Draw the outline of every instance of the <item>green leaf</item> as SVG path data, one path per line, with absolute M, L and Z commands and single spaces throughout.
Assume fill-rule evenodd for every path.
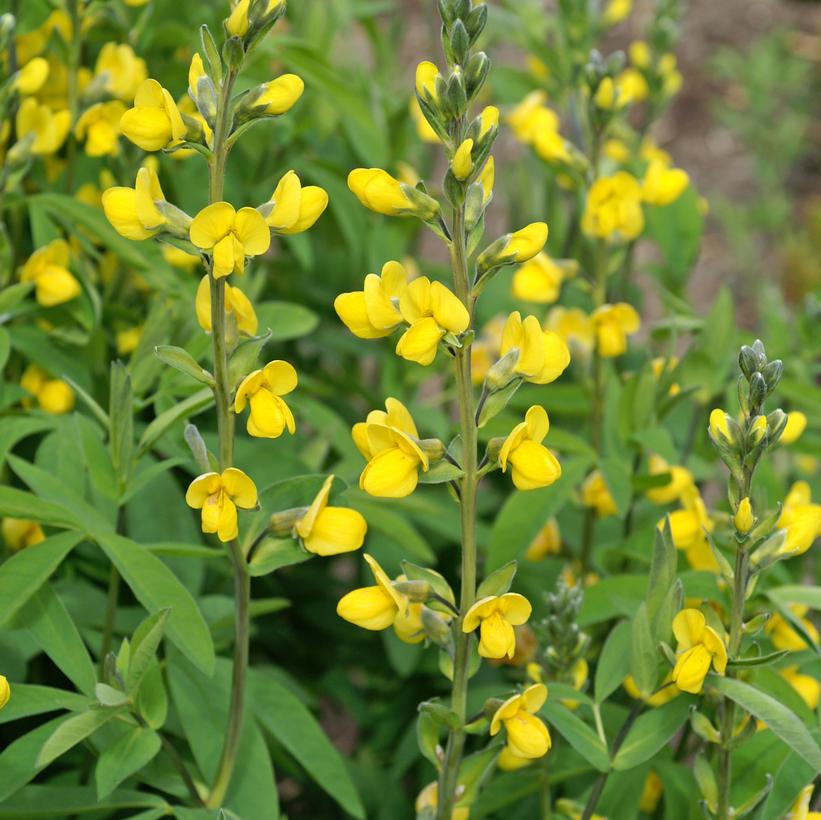
M 6 314 L 19 304 L 34 288 L 35 282 L 21 282 L 3 288 L 0 292 L 0 315 Z
M 783 606 L 790 604 L 795 604 L 804 605 L 816 610 L 821 610 L 821 586 L 784 585 L 768 590 L 766 594 L 772 600 Z
M 33 434 L 53 429 L 54 425 L 54 417 L 44 417 L 40 418 L 23 416 L 24 417 L 7 417 L 3 419 L 2 428 L 0 428 L 0 467 L 4 464 L 7 456 L 11 449 L 21 440 Z
M 105 683 L 100 682 L 95 685 L 95 693 L 97 700 L 100 705 L 109 707 L 116 706 L 122 706 L 130 702 L 128 694 Z
M 491 532 L 486 563 L 487 570 L 496 569 L 511 560 L 522 558 L 532 540 L 551 517 L 555 515 L 567 502 L 575 488 L 583 478 L 590 464 L 590 460 L 586 456 L 567 460 L 562 466 L 562 477 L 552 486 L 525 492 L 514 492 L 508 497 L 496 518 Z
M 419 477 L 419 483 L 426 484 L 440 484 L 459 480 L 464 474 L 460 468 L 444 459 L 434 464 L 433 464 L 427 472 L 420 472 Z
M 0 624 L 8 621 L 29 599 L 53 573 L 69 553 L 83 538 L 82 534 L 74 532 L 65 532 L 50 537 L 32 547 L 17 552 L 0 566 Z
M 125 366 L 120 361 L 112 361 L 110 369 L 110 395 L 109 412 L 111 461 L 121 486 L 125 486 L 131 471 L 134 442 L 133 421 L 133 392 L 131 378 Z
M 631 624 L 626 621 L 622 621 L 612 629 L 605 642 L 600 655 L 595 674 L 594 688 L 595 702 L 600 704 L 621 685 L 629 670 L 631 635 Z
M 653 638 L 648 618 L 646 604 L 642 602 L 632 622 L 630 654 L 630 672 L 639 691 L 644 698 L 648 697 L 656 687 L 658 675 L 658 667 L 659 653 Z
M 598 735 L 573 712 L 551 698 L 541 709 L 541 713 L 547 720 L 584 759 L 600 772 L 607 772 L 610 768 L 610 761 L 608 752 Z
M 632 617 L 643 600 L 647 586 L 647 576 L 643 574 L 620 574 L 603 580 L 586 590 L 578 620 L 579 626 L 586 626 L 619 617 Z
M 690 706 L 695 700 L 682 694 L 669 702 L 638 717 L 615 756 L 613 760 L 613 768 L 619 770 L 630 769 L 654 757 L 675 735 L 688 718 Z
M 149 450 L 160 437 L 173 426 L 182 420 L 195 415 L 210 407 L 214 400 L 213 394 L 210 388 L 204 388 L 173 406 L 155 418 L 145 429 L 139 441 L 138 450 L 138 455 L 142 454 Z
M 261 726 L 274 737 L 295 757 L 313 779 L 350 814 L 357 818 L 365 818 L 365 811 L 340 755 L 327 738 L 314 717 L 299 699 L 281 683 L 279 677 L 261 669 L 251 669 L 249 676 L 249 704 Z
M 24 818 L 40 818 L 52 820 L 57 817 L 80 816 L 84 817 L 106 811 L 110 816 L 126 810 L 156 807 L 153 811 L 136 814 L 128 813 L 129 820 L 144 820 L 169 816 L 173 810 L 160 795 L 132 790 L 120 790 L 99 801 L 95 789 L 91 787 L 45 785 L 31 785 L 18 792 L 9 804 L 0 806 L 0 819 L 17 820 Z
M 264 539 L 254 551 L 252 558 L 248 565 L 248 571 L 251 576 L 257 577 L 269 574 L 281 568 L 301 563 L 310 559 L 314 556 L 303 549 L 297 541 L 291 538 L 274 538 L 270 537 Z
M 648 621 L 653 624 L 667 594 L 669 589 L 675 581 L 678 558 L 676 548 L 672 540 L 669 523 L 669 519 L 665 519 L 663 530 L 656 529 L 647 589 L 646 602 Z
M 62 505 L 43 500 L 28 492 L 10 487 L 0 487 L 0 516 L 27 519 L 38 523 L 57 527 L 83 529 L 79 519 L 68 509 Z
M 210 386 L 214 386 L 214 377 L 197 362 L 185 349 L 176 346 L 166 345 L 160 345 L 155 348 L 155 355 L 164 363 L 191 377 L 199 382 Z
M 140 685 L 152 662 L 163 636 L 165 626 L 171 611 L 170 609 L 163 609 L 154 613 L 144 620 L 134 632 L 130 647 L 126 688 L 127 692 L 132 695 L 139 690 Z
M 258 320 L 259 327 L 269 330 L 271 334 L 268 341 L 277 342 L 286 341 L 306 336 L 315 330 L 319 322 L 319 317 L 308 308 L 300 304 L 277 301 L 268 301 L 257 305 L 255 309 Z
M 400 546 L 406 553 L 426 563 L 436 563 L 436 556 L 428 542 L 405 517 L 391 510 L 389 505 L 379 501 L 369 500 L 358 494 L 351 493 L 350 506 L 360 512 L 365 518 L 371 531 L 385 536 Z
M 803 722 L 792 711 L 775 699 L 749 684 L 732 678 L 716 676 L 709 676 L 708 681 L 710 686 L 735 702 L 755 717 L 762 721 L 786 744 L 802 757 L 817 772 L 821 773 L 821 750 Z
M 105 746 L 96 763 L 95 778 L 98 799 L 104 799 L 124 780 L 147 765 L 160 751 L 161 741 L 157 733 L 150 729 L 139 727 L 130 727 L 127 732 L 112 744 Z
M 499 596 L 509 591 L 518 566 L 517 561 L 513 560 L 490 573 L 481 583 L 477 589 L 476 594 L 476 600 L 489 596 Z
M 71 716 L 55 729 L 43 744 L 37 757 L 36 764 L 41 769 L 49 764 L 91 735 L 121 711 L 121 707 L 105 707 L 94 709 Z
M 85 711 L 93 705 L 93 701 L 86 696 L 69 691 L 41 685 L 20 683 L 12 683 L 13 695 L 0 712 L 0 724 L 11 722 L 22 718 L 49 713 L 55 711 Z
M 111 532 L 95 533 L 94 537 L 142 605 L 152 614 L 164 609 L 171 609 L 166 625 L 167 636 L 197 667 L 207 674 L 211 674 L 214 667 L 214 648 L 210 633 L 200 610 L 189 592 L 167 565 L 137 542 Z
M 601 472 L 608 489 L 618 510 L 619 517 L 625 515 L 631 501 L 630 465 L 619 457 L 603 458 L 600 464 Z

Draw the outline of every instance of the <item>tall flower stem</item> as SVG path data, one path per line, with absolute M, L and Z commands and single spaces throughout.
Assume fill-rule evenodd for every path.
M 235 607 L 233 672 L 228 720 L 220 761 L 206 804 L 210 809 L 221 806 L 230 785 L 235 765 L 243 721 L 249 650 L 250 580 L 244 554 L 235 538 L 228 544 L 233 568 Z M 214 388 L 219 442 L 219 467 L 223 470 L 233 465 L 234 421 L 230 406 L 230 387 L 228 375 L 228 346 L 226 340 L 225 311 L 225 277 L 216 278 L 209 272 L 211 303 L 212 339 L 215 384 Z M 226 75 L 219 95 L 214 133 L 212 155 L 209 161 L 209 203 L 222 201 L 226 161 L 230 149 L 228 143 L 233 118 L 231 95 L 238 72 L 233 68 Z
M 476 498 L 478 481 L 477 456 L 477 434 L 473 388 L 471 373 L 471 346 L 468 344 L 458 351 L 455 359 L 460 425 L 463 454 L 462 466 L 463 476 L 460 481 L 461 543 L 461 585 L 459 615 L 456 627 L 455 651 L 451 707 L 458 717 L 459 727 L 450 731 L 439 781 L 437 820 L 450 820 L 456 800 L 458 777 L 464 746 L 470 646 L 470 636 L 462 631 L 461 625 L 465 615 L 474 602 L 476 591 L 477 559 L 476 538 Z M 451 260 L 455 292 L 472 316 L 471 284 L 468 277 L 466 245 L 465 212 L 463 205 L 454 209 L 451 236 Z M 461 141 L 462 122 L 458 122 L 454 129 L 454 145 Z

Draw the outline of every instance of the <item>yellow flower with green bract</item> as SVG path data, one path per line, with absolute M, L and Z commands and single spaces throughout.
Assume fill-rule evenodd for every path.
M 538 683 L 527 688 L 523 692 L 508 699 L 497 709 L 491 721 L 490 733 L 493 737 L 504 727 L 507 747 L 512 754 L 525 759 L 534 759 L 542 757 L 550 750 L 552 743 L 548 728 L 536 714 L 544 704 L 548 694 L 547 688 L 544 684 Z
M 366 552 L 363 556 L 369 567 L 376 583 L 372 586 L 356 589 L 346 594 L 337 604 L 337 614 L 344 619 L 362 628 L 374 631 L 380 631 L 393 625 L 397 617 L 406 617 L 409 609 L 409 599 L 397 591 L 390 579 L 376 560 Z
M 503 473 L 510 465 L 513 484 L 520 490 L 529 490 L 550 485 L 561 477 L 561 466 L 555 456 L 541 443 L 549 431 L 549 420 L 546 412 L 541 406 L 535 405 L 530 407 L 526 414 L 525 421 L 517 425 L 505 439 L 499 454 L 499 463 Z
M 517 593 L 506 593 L 499 596 L 489 596 L 476 601 L 465 614 L 461 629 L 466 633 L 472 632 L 478 627 L 480 631 L 479 653 L 482 657 L 491 658 L 513 657 L 516 646 L 514 627 L 526 623 L 532 612 L 531 604 L 525 597 Z
M 62 239 L 55 239 L 47 245 L 35 251 L 22 267 L 20 271 L 20 282 L 34 282 L 36 300 L 42 307 L 51 307 L 65 303 L 79 296 L 81 292 L 80 284 L 69 270 L 70 254 L 68 244 Z
M 221 473 L 211 472 L 200 475 L 191 482 L 186 493 L 186 502 L 191 508 L 201 510 L 201 525 L 203 533 L 216 533 L 220 541 L 227 542 L 236 538 L 238 534 L 237 508 L 252 509 L 257 506 L 257 490 L 255 484 L 244 472 L 237 468 L 229 467 Z
M 246 429 L 250 435 L 256 437 L 277 438 L 287 429 L 292 435 L 295 431 L 295 422 L 291 410 L 281 397 L 293 391 L 297 386 L 297 373 L 292 365 L 282 360 L 275 360 L 246 376 L 237 388 L 234 403 L 234 412 L 238 414 L 243 412 L 247 404 L 251 406 Z
M 399 308 L 400 299 L 406 288 L 408 276 L 404 267 L 400 262 L 393 260 L 384 264 L 379 275 L 371 273 L 365 277 L 363 290 L 340 294 L 334 301 L 334 308 L 339 317 L 352 333 L 360 338 L 367 339 L 382 338 L 389 335 L 405 321 Z
M 263 216 L 266 222 L 273 232 L 280 235 L 290 235 L 306 231 L 317 221 L 328 205 L 328 193 L 319 186 L 302 186 L 299 177 L 290 169 L 279 181 L 269 201 L 265 203 L 257 209 Z
M 367 524 L 363 515 L 356 510 L 342 507 L 328 506 L 328 499 L 335 476 L 329 475 L 319 492 L 305 512 L 295 523 L 294 528 L 303 545 L 308 551 L 321 556 L 328 556 L 353 551 L 362 546 L 367 530 Z
M 203 208 L 192 221 L 189 231 L 190 241 L 197 247 L 211 254 L 212 258 L 212 274 L 215 279 L 231 275 L 231 273 L 244 273 L 246 257 L 252 257 L 264 254 L 270 246 L 270 230 L 262 215 L 254 208 L 244 207 L 237 211 L 228 202 L 217 202 Z
M 238 331 L 248 336 L 256 335 L 258 328 L 258 321 L 252 303 L 244 293 L 237 287 L 232 286 L 225 282 L 224 307 L 226 316 L 235 322 Z M 197 289 L 195 300 L 195 310 L 200 327 L 209 334 L 212 330 L 211 299 L 210 277 L 206 274 L 201 280 Z
M 677 658 L 672 675 L 673 680 L 681 691 L 697 694 L 701 692 L 704 680 L 711 667 L 720 675 L 724 675 L 728 660 L 724 640 L 712 627 L 708 626 L 704 614 L 696 609 L 689 608 L 680 611 L 673 620 L 673 632 L 677 640 Z
M 140 84 L 134 99 L 134 106 L 123 114 L 120 123 L 122 133 L 134 144 L 146 151 L 159 151 L 184 139 L 187 129 L 176 103 L 168 91 L 155 80 L 147 79 Z
M 68 110 L 53 111 L 46 105 L 41 105 L 33 97 L 27 97 L 21 102 L 16 115 L 15 124 L 18 141 L 23 142 L 30 142 L 29 150 L 35 155 L 44 156 L 56 153 L 62 146 L 70 129 L 70 115 Z
M 534 384 L 547 384 L 557 379 L 570 364 L 570 352 L 565 342 L 558 334 L 543 330 L 539 321 L 535 316 L 528 316 L 522 321 L 520 312 L 514 311 L 509 316 L 505 324 L 502 334 L 500 353 L 502 360 L 512 355 L 515 362 L 511 367 L 514 374 Z M 493 367 L 487 379 L 492 380 Z

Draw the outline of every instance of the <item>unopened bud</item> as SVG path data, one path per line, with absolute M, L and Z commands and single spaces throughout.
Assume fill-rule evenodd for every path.
M 490 367 L 486 375 L 485 383 L 489 393 L 493 393 L 504 388 L 514 379 L 518 377 L 514 371 L 519 359 L 520 353 L 518 348 L 512 348 L 510 351 Z
M 783 364 L 780 359 L 776 359 L 767 364 L 762 371 L 762 374 L 766 383 L 768 393 L 772 393 L 776 387 L 780 380 L 783 372 Z
M 466 92 L 469 99 L 471 99 L 477 94 L 484 84 L 490 69 L 490 60 L 484 52 L 478 52 L 471 56 L 465 69 L 465 78 Z
M 470 38 L 468 33 L 462 20 L 456 20 L 451 27 L 449 34 L 451 55 L 455 63 L 462 66 L 466 61 L 470 44 Z
M 711 413 L 709 419 L 709 429 L 710 435 L 715 442 L 718 443 L 725 439 L 728 443 L 732 444 L 734 440 L 730 427 L 732 420 L 726 412 L 721 409 L 714 409 Z
M 758 415 L 754 419 L 751 425 L 750 432 L 750 444 L 753 446 L 759 443 L 767 433 L 768 426 L 766 417 L 762 415 Z
M 184 438 L 190 449 L 193 457 L 200 471 L 204 473 L 210 471 L 210 466 L 207 447 L 198 429 L 194 424 L 188 423 L 184 429 Z
M 755 372 L 750 379 L 750 405 L 752 409 L 759 409 L 763 404 L 767 396 L 767 384 L 763 375 L 759 372 Z
M 445 446 L 441 440 L 433 438 L 423 439 L 418 441 L 418 445 L 428 458 L 431 463 L 437 462 L 443 458 L 445 454 Z
M 736 530 L 742 534 L 748 533 L 752 528 L 755 521 L 750 501 L 748 497 L 744 497 L 739 504 L 733 519 Z
M 776 409 L 767 415 L 767 420 L 769 435 L 769 441 L 771 445 L 777 442 L 781 437 L 788 423 L 789 416 L 780 409 Z
M 742 372 L 748 381 L 754 372 L 756 372 L 758 367 L 758 358 L 750 346 L 743 345 L 740 350 L 738 360 L 739 366 Z
M 485 3 L 474 7 L 470 12 L 465 19 L 465 27 L 469 35 L 471 45 L 475 42 L 486 26 L 488 12 Z
M 448 620 L 438 613 L 428 608 L 423 606 L 421 616 L 422 623 L 425 634 L 432 642 L 440 646 L 446 646 L 449 642 L 451 638 L 451 629 Z
M 393 581 L 393 588 L 402 595 L 406 597 L 413 603 L 423 603 L 430 599 L 433 592 L 431 585 L 427 581 L 417 580 Z
M 244 55 L 244 51 L 242 39 L 238 36 L 232 36 L 227 39 L 224 44 L 222 54 L 224 60 L 229 69 L 238 69 L 243 61 Z

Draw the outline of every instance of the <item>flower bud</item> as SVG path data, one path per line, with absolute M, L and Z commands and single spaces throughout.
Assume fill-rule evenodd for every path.
M 468 138 L 462 142 L 455 152 L 451 165 L 451 170 L 455 178 L 460 181 L 464 181 L 471 173 L 473 169 L 473 163 L 471 154 L 474 144 L 473 139 Z
M 755 372 L 750 379 L 750 387 L 749 398 L 751 408 L 756 409 L 760 408 L 763 404 L 768 394 L 767 385 L 763 375 L 759 372 Z
M 783 372 L 783 363 L 779 358 L 768 363 L 762 370 L 762 374 L 766 383 L 768 394 L 773 392 L 780 380 Z
M 422 439 L 418 441 L 418 445 L 427 457 L 431 464 L 442 459 L 445 453 L 445 447 L 441 440 L 434 438 Z
M 465 27 L 470 38 L 470 43 L 473 44 L 485 28 L 487 20 L 487 6 L 483 4 L 474 7 L 469 13 L 465 19 Z
M 733 443 L 733 437 L 729 425 L 731 420 L 727 413 L 720 409 L 715 409 L 710 413 L 709 424 L 709 431 L 711 436 L 716 443 L 720 442 L 722 435 L 729 443 Z
M 289 536 L 293 533 L 294 527 L 299 520 L 304 517 L 309 508 L 307 507 L 299 507 L 277 512 L 272 515 L 269 524 L 271 533 L 276 536 L 281 537 Z
M 208 451 L 204 441 L 195 424 L 187 423 L 184 429 L 184 438 L 189 447 L 197 465 L 203 473 L 210 471 L 212 468 L 209 462 Z
M 751 375 L 758 370 L 758 358 L 750 346 L 743 345 L 740 350 L 738 360 L 739 366 L 742 372 L 749 382 Z
M 462 20 L 457 19 L 450 28 L 449 37 L 449 41 L 450 53 L 454 63 L 463 66 L 467 58 L 470 45 L 470 38 L 466 28 Z
M 451 630 L 448 620 L 440 614 L 428 608 L 423 606 L 421 613 L 421 618 L 424 631 L 426 636 L 434 643 L 440 646 L 444 646 L 448 644 L 451 637 Z
M 485 381 L 488 391 L 492 393 L 502 389 L 518 376 L 515 372 L 515 367 L 519 359 L 519 348 L 514 347 L 488 369 Z
M 11 692 L 8 681 L 5 676 L 0 675 L 0 709 L 6 706 L 10 698 Z
M 737 531 L 742 534 L 747 534 L 752 528 L 755 521 L 749 497 L 744 497 L 739 504 L 733 519 L 734 525 Z
M 758 415 L 753 420 L 750 431 L 750 447 L 754 446 L 760 442 L 763 439 L 767 432 L 768 426 L 766 417 L 762 415 Z
M 443 105 L 448 115 L 454 118 L 460 117 L 465 111 L 467 104 L 467 95 L 463 75 L 461 70 L 457 65 L 447 82 L 443 103 Z
M 244 56 L 244 49 L 242 39 L 238 36 L 231 36 L 225 42 L 223 47 L 222 54 L 225 63 L 229 69 L 237 70 L 242 63 Z
M 406 597 L 413 603 L 423 603 L 429 600 L 433 593 L 431 584 L 426 581 L 420 580 L 404 580 L 392 582 L 394 589 L 402 595 Z
M 469 99 L 472 99 L 480 91 L 484 84 L 488 75 L 490 67 L 490 60 L 484 52 L 478 52 L 471 56 L 465 69 L 465 78 L 466 92 Z

